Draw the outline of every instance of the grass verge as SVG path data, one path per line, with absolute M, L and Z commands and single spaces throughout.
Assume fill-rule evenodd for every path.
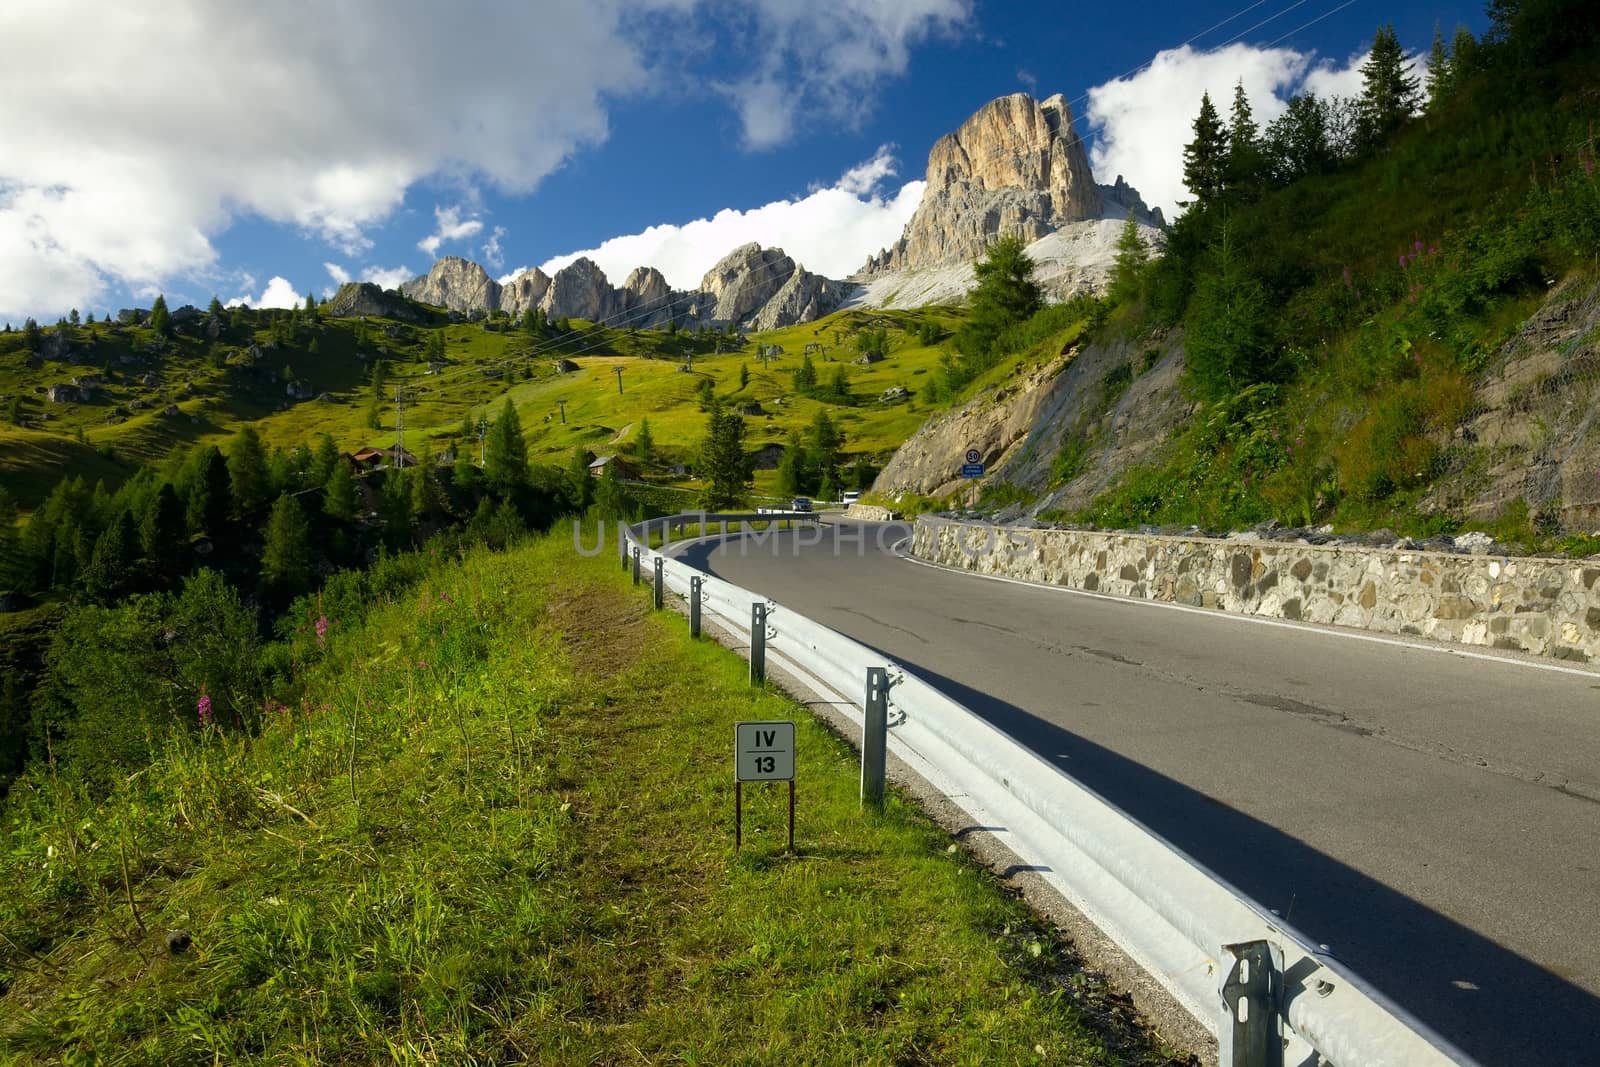
M 45 771 L 20 780 L 4 814 L 0 877 L 0 1059 L 22 1063 L 422 1063 L 535 1062 L 1168 1063 L 1172 1058 L 1070 950 L 920 813 L 895 796 L 880 816 L 859 811 L 852 752 L 782 694 L 748 689 L 741 661 L 713 644 L 691 642 L 679 618 L 652 614 L 607 553 L 583 561 L 563 534 L 499 554 L 439 562 L 417 589 L 371 608 L 364 622 L 300 641 L 298 706 L 271 709 L 256 738 L 197 731 L 172 743 L 163 759 L 99 801 Z M 745 851 L 732 846 L 731 723 L 744 718 L 796 718 L 800 759 L 797 855 L 783 853 L 784 794 L 775 788 L 747 791 Z

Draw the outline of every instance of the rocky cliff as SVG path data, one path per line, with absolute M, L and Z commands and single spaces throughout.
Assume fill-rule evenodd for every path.
M 1017 236 L 1027 243 L 1047 291 L 1058 299 L 1103 287 L 1122 221 L 1131 213 L 1146 230 L 1147 242 L 1161 246 L 1163 221 L 1119 175 L 1114 185 L 1097 185 L 1067 101 L 1060 93 L 1038 102 L 1023 92 L 993 100 L 934 145 L 929 155 L 924 196 L 898 242 L 869 259 L 857 279 L 866 286 L 855 301 L 870 306 L 912 306 L 957 298 L 972 285 L 971 264 L 996 237 Z
M 402 285 L 401 292 L 411 299 L 469 315 L 504 311 L 516 318 L 532 307 L 541 309 L 552 319 L 572 317 L 643 328 L 714 326 L 730 323 L 752 329 L 769 329 L 810 321 L 836 309 L 853 287 L 807 272 L 781 250 L 751 243 L 734 250 L 706 274 L 698 290 L 673 291 L 660 271 L 648 266 L 635 269 L 620 288 L 614 287 L 597 264 L 582 257 L 550 276 L 535 267 L 501 284 L 476 263 L 452 255 L 438 260 L 428 273 Z

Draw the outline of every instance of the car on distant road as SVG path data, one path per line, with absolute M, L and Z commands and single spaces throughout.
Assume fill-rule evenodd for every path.
M 861 495 L 859 491 L 850 491 L 843 494 L 841 500 L 842 505 L 847 508 L 852 505 L 858 502 Z
M 812 509 L 812 502 L 809 498 L 796 496 L 791 503 L 791 509 L 795 512 L 800 512 L 809 513 Z

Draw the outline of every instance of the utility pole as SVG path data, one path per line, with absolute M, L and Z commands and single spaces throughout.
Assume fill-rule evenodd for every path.
M 479 454 L 478 466 L 483 467 L 485 464 L 485 443 L 487 428 L 487 421 L 484 415 L 480 414 L 477 426 L 478 436 L 480 449 Z
M 565 405 L 567 401 L 563 399 L 558 399 L 556 402 L 560 410 L 561 424 L 566 425 L 565 410 Z
M 617 380 L 619 395 L 623 394 L 622 378 L 623 369 L 620 365 L 614 368 L 617 378 Z

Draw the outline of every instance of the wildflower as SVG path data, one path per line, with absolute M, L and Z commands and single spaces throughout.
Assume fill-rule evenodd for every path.
M 202 691 L 197 704 L 197 715 L 199 724 L 202 729 L 210 727 L 213 722 L 212 702 L 208 694 Z
M 316 639 L 320 648 L 325 648 L 325 643 L 329 625 L 327 617 L 323 615 L 318 618 L 315 624 Z
M 1398 258 L 1399 266 L 1403 269 L 1408 266 L 1408 259 L 1406 255 L 1402 253 Z
M 1424 243 L 1419 239 L 1414 241 L 1413 250 L 1419 254 L 1424 250 Z
M 1583 152 L 1580 157 L 1586 176 L 1593 178 L 1596 168 L 1596 159 L 1591 153 Z

